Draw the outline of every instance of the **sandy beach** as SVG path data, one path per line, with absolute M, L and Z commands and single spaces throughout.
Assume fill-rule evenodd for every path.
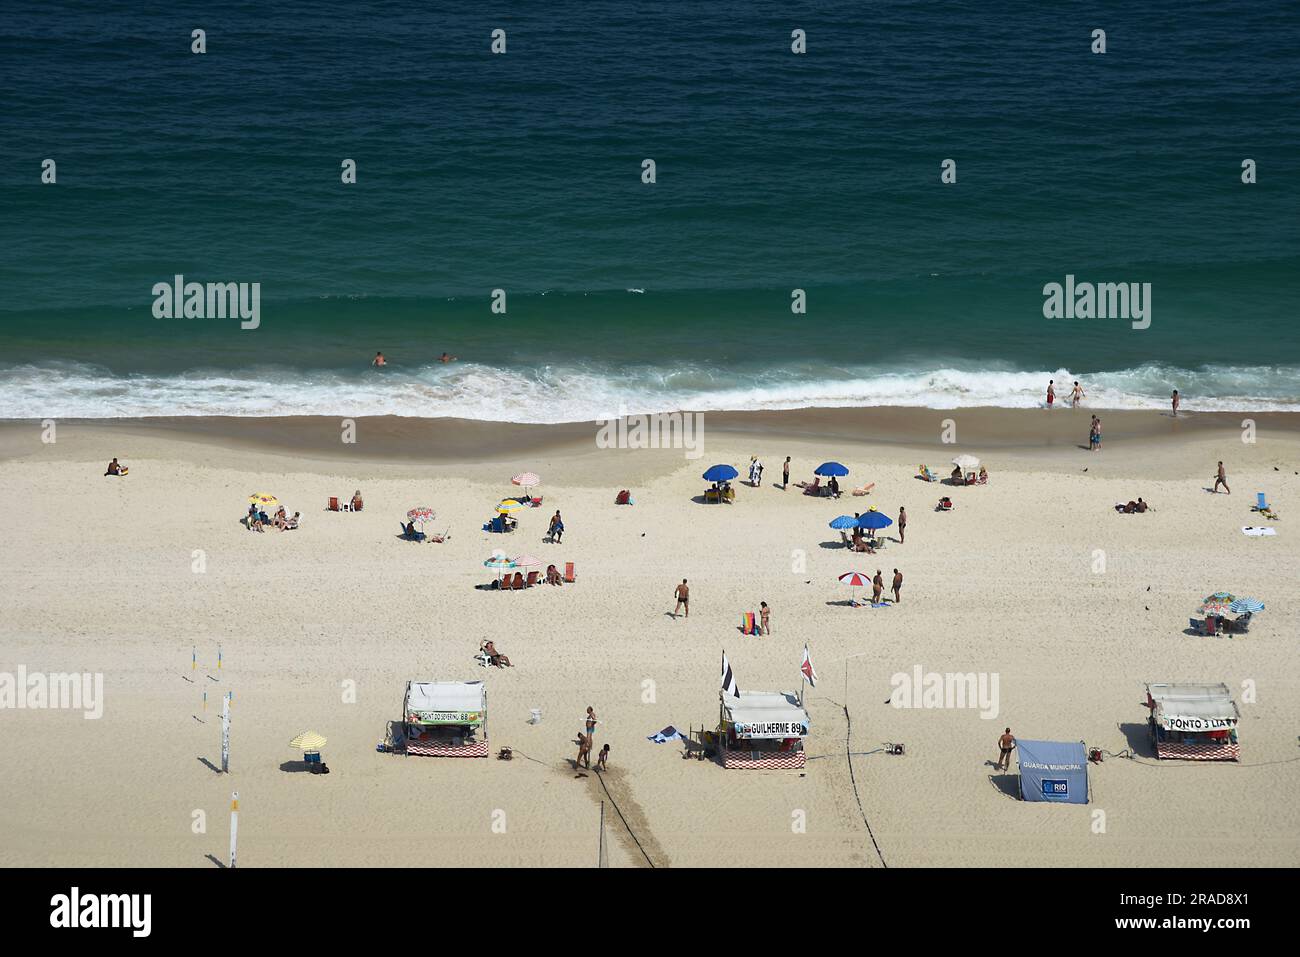
M 53 444 L 34 420 L 0 424 L 0 480 L 12 501 L 1 562 L 0 671 L 103 673 L 103 718 L 65 709 L 0 711 L 2 865 L 214 867 L 225 855 L 230 792 L 240 792 L 240 866 L 594 866 L 604 800 L 611 866 L 1251 866 L 1300 864 L 1300 809 L 1287 796 L 1300 780 L 1300 666 L 1296 661 L 1300 415 L 1255 414 L 1256 442 L 1242 442 L 1242 415 L 1105 411 L 1105 449 L 1087 452 L 1088 410 L 857 410 L 707 414 L 702 451 L 597 449 L 594 424 L 527 426 L 449 420 L 357 419 L 355 444 L 342 444 L 338 419 L 189 419 L 59 422 Z M 805 642 L 821 679 L 805 698 L 812 725 L 804 771 L 730 771 L 646 739 L 662 727 L 717 726 L 720 654 L 725 649 L 742 689 L 797 691 Z M 487 680 L 490 748 L 513 747 L 514 761 L 403 757 L 376 752 L 387 722 L 399 717 L 406 680 Z M 1241 762 L 1155 762 L 1146 736 L 1145 681 L 1225 681 L 1241 706 Z M 1111 753 L 1091 770 L 1088 806 L 1026 804 L 1015 799 L 1015 776 L 992 769 L 1003 726 L 1025 739 L 1080 740 Z M 997 711 L 893 708 L 890 676 L 914 670 L 997 674 Z M 494 577 L 481 563 L 496 549 L 577 564 L 577 583 L 508 594 L 476 588 Z M 1199 598 L 1222 588 L 1267 602 L 1244 638 L 1187 635 Z M 879 556 L 849 554 L 827 521 L 869 507 L 909 515 L 905 544 L 891 527 Z M 844 488 L 875 482 L 871 496 L 816 499 L 780 487 L 781 461 L 789 454 L 795 481 L 832 458 L 850 469 Z M 510 537 L 480 530 L 523 469 L 541 474 L 543 506 L 523 513 Z M 702 505 L 700 472 L 715 462 L 743 468 L 757 454 L 767 467 L 761 488 L 738 483 L 734 505 Z M 902 602 L 887 608 L 851 608 L 839 573 L 903 571 Z M 303 516 L 298 532 L 251 534 L 241 523 L 250 493 L 266 491 Z M 575 737 L 588 704 L 600 718 L 594 746 L 612 746 L 608 773 L 574 775 Z M 945 475 L 959 452 L 980 456 L 992 476 L 987 487 L 949 488 L 918 479 L 920 462 Z M 285 770 L 291 737 L 309 728 L 327 736 L 328 777 Z M 415 505 L 432 505 L 450 542 L 418 545 L 399 540 L 399 520 Z M 1276 537 L 1244 536 L 1258 490 L 1279 509 Z M 220 775 L 219 697 L 232 691 L 231 773 Z M 773 635 L 742 636 L 740 614 L 770 604 Z M 491 636 L 516 667 L 484 671 L 472 655 Z M 325 511 L 326 500 L 361 489 L 367 506 L 359 515 Z M 685 577 L 692 587 L 690 619 L 673 619 L 672 588 Z M 562 545 L 541 541 L 556 508 L 567 524 Z M 1216 461 L 1224 460 L 1233 494 L 1210 494 Z M 1111 506 L 1142 496 L 1153 511 L 1119 516 Z M 131 468 L 125 478 L 102 477 L 114 455 Z M 884 742 L 904 742 L 903 757 L 878 752 Z M 635 506 L 614 506 L 620 488 L 632 490 Z M 939 438 L 951 418 L 959 441 Z M 955 510 L 933 510 L 946 493 Z

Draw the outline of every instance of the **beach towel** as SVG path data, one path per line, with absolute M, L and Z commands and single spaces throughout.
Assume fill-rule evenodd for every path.
M 755 621 L 755 614 L 752 612 L 746 612 L 741 614 L 741 626 L 742 634 L 749 635 L 757 634 L 757 629 Z
M 1269 527 L 1243 527 L 1242 532 L 1249 536 L 1273 536 L 1277 534 L 1277 529 Z
M 667 727 L 647 737 L 647 739 L 657 744 L 663 744 L 673 740 L 686 740 L 685 736 L 672 726 Z

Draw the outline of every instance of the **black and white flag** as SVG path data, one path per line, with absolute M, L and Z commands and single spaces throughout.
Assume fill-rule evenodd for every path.
M 722 658 L 722 668 L 721 683 L 722 691 L 737 698 L 740 698 L 740 690 L 738 686 L 724 650 Z

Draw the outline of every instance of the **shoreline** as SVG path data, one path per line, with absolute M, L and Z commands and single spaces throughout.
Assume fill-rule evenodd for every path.
M 121 458 L 148 456 L 147 447 L 163 441 L 173 450 L 177 444 L 313 460 L 332 465 L 348 462 L 372 465 L 443 465 L 499 462 L 546 455 L 578 455 L 610 450 L 596 447 L 599 423 L 525 424 L 452 418 L 360 417 L 351 420 L 324 416 L 262 417 L 177 417 L 55 420 L 62 442 L 43 443 L 41 421 L 0 419 L 0 460 L 61 457 L 70 449 L 98 458 L 111 446 Z M 943 462 L 952 451 L 982 449 L 1014 458 L 1046 461 L 1072 448 L 1085 453 L 1091 409 L 1020 409 L 984 408 L 945 410 L 911 407 L 684 413 L 698 415 L 697 448 L 689 434 L 674 448 L 644 449 L 656 457 L 707 460 L 711 434 L 730 440 L 751 436 L 766 449 L 775 443 L 831 445 L 835 448 L 877 446 L 896 452 L 907 450 Z M 1233 413 L 1225 412 L 1183 412 L 1176 420 L 1167 412 L 1128 410 L 1102 411 L 1104 451 L 1132 453 L 1148 447 L 1183 442 L 1241 441 L 1245 420 L 1253 421 L 1257 435 L 1300 439 L 1300 412 Z M 353 421 L 355 442 L 343 442 L 343 422 Z M 768 455 L 769 476 L 780 465 Z

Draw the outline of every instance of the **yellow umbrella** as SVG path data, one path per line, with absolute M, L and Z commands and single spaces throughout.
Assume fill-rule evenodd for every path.
M 516 511 L 527 507 L 522 503 L 513 499 L 508 499 L 501 502 L 496 508 L 498 513 L 504 514 Z
M 265 493 L 255 493 L 249 497 L 250 504 L 261 505 L 278 505 L 279 501 L 277 497 L 273 495 Z
M 310 731 L 304 731 L 290 741 L 290 746 L 306 752 L 312 752 L 319 751 L 326 743 L 327 739 L 316 732 Z

